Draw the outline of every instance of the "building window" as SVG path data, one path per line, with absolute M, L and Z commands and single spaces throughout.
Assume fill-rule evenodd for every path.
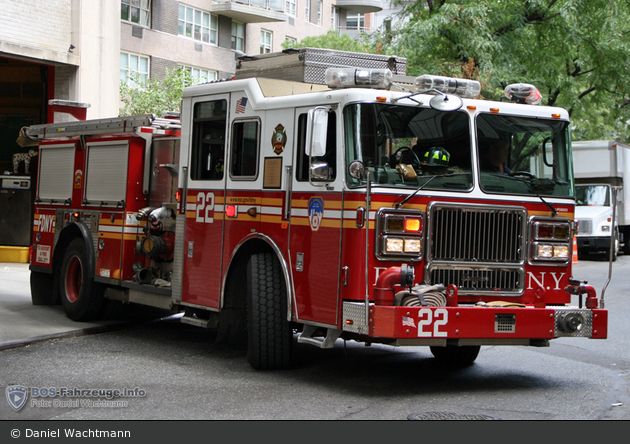
M 193 80 L 193 84 L 197 84 L 206 83 L 212 81 L 217 80 L 218 75 L 217 71 L 210 70 L 189 66 L 183 65 L 179 65 L 184 69 L 189 72 Z
M 285 36 L 285 39 L 286 41 L 291 43 L 292 44 L 297 44 L 297 39 L 293 37 Z
M 151 0 L 121 0 L 121 20 L 126 21 L 150 28 L 151 4 Z
M 310 18 L 310 0 L 306 0 L 305 3 L 305 12 L 306 22 L 309 23 L 310 23 L 311 19 Z
M 216 45 L 218 32 L 218 17 L 207 12 L 179 4 L 178 34 L 199 41 Z
M 365 26 L 365 18 L 364 14 L 360 13 L 353 14 L 347 14 L 346 24 L 348 29 L 352 29 L 363 30 Z
M 231 42 L 231 48 L 234 50 L 244 51 L 245 27 L 243 23 L 232 21 Z
M 288 15 L 292 17 L 296 17 L 297 1 L 298 0 L 286 0 L 286 7 L 285 11 Z
M 335 30 L 338 29 L 338 11 L 337 7 L 333 6 L 331 8 L 331 29 Z
M 318 0 L 317 13 L 317 25 L 320 26 L 322 25 L 322 12 L 323 4 L 322 0 Z
M 140 86 L 142 82 L 148 81 L 149 77 L 149 58 L 147 57 L 129 53 L 121 52 L 120 55 L 120 81 L 132 86 Z
M 260 53 L 262 54 L 266 53 L 270 53 L 272 50 L 272 32 L 268 30 L 261 30 Z

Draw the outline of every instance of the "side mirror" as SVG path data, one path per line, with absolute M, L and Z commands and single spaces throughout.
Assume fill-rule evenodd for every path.
M 327 127 L 328 119 L 328 109 L 323 107 L 319 107 L 309 110 L 308 115 L 307 126 L 306 155 L 313 157 L 325 156 L 326 152 Z
M 323 181 L 325 182 L 330 180 L 330 169 L 328 163 L 320 161 L 316 161 L 310 165 L 310 174 L 311 180 L 316 181 Z

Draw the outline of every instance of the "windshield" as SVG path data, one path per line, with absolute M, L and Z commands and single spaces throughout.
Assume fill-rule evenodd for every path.
M 345 138 L 347 170 L 351 170 L 353 162 L 359 161 L 371 175 L 371 182 L 376 186 L 382 185 L 417 188 L 422 185 L 425 189 L 447 189 L 453 191 L 466 191 L 472 188 L 471 166 L 472 162 L 469 117 L 465 112 L 445 112 L 414 106 L 406 106 L 378 103 L 361 103 L 346 106 L 344 110 Z M 366 174 L 354 177 L 348 176 L 349 186 L 358 186 L 366 183 Z
M 610 206 L 610 200 L 609 187 L 605 185 L 576 185 L 576 204 L 579 206 Z
M 477 143 L 479 147 L 480 183 L 482 190 L 489 193 L 501 193 L 529 195 L 572 196 L 572 172 L 569 146 L 570 142 L 568 122 L 557 120 L 489 114 L 480 114 L 477 118 Z

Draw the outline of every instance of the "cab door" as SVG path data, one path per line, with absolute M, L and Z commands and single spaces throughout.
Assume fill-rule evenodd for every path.
M 184 238 L 184 271 L 182 280 L 182 303 L 218 309 L 221 290 L 221 268 L 223 241 L 225 178 L 224 166 L 228 141 L 228 130 L 230 94 L 197 97 L 192 100 L 190 113 L 191 119 L 189 138 L 188 169 L 186 201 L 186 224 Z
M 306 150 L 308 112 L 313 107 L 296 109 L 295 122 L 296 145 L 294 155 L 290 202 L 289 252 L 294 289 L 294 309 L 298 319 L 330 325 L 338 325 L 342 210 L 342 176 L 337 168 L 341 164 L 337 141 L 338 131 L 337 113 L 331 109 L 328 113 L 328 126 L 325 155 L 317 158 L 307 155 Z M 329 176 L 327 180 L 313 179 L 310 172 L 312 163 L 318 163 L 320 170 L 328 168 Z

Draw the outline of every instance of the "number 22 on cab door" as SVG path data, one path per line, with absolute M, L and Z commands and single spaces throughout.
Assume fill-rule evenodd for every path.
M 210 192 L 206 193 L 202 192 L 197 193 L 196 206 L 196 222 L 203 223 L 213 223 L 213 214 L 215 203 L 215 198 L 214 193 Z

